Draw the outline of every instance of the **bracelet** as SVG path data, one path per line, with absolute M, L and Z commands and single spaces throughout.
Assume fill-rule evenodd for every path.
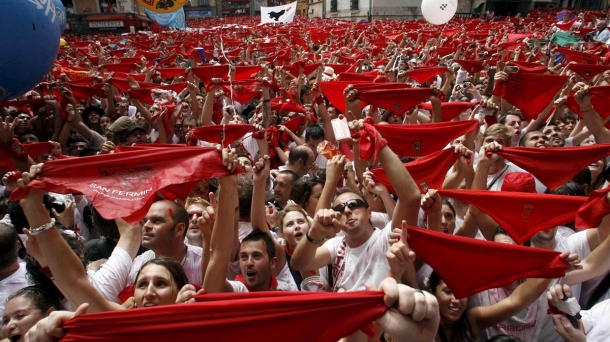
M 306 234 L 306 237 L 309 242 L 319 245 L 322 244 L 323 240 L 324 239 L 320 240 L 315 240 L 310 237 L 309 232 L 309 230 Z
M 594 107 L 592 105 L 589 109 L 585 110 L 582 110 L 581 108 L 581 113 L 592 111 L 594 111 Z
M 29 230 L 31 235 L 36 235 L 41 233 L 54 227 L 55 227 L 55 219 L 51 219 L 51 222 L 42 225 L 42 226 L 35 228 L 30 228 L 30 230 Z
M 262 101 L 263 103 L 270 102 L 270 99 L 263 99 Z

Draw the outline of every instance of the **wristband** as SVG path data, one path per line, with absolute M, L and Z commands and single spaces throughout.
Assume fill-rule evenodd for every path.
M 270 102 L 270 99 L 263 99 L 262 101 L 263 103 Z
M 31 235 L 37 235 L 43 232 L 43 231 L 50 230 L 50 229 L 55 227 L 55 219 L 51 219 L 51 222 L 44 224 L 41 226 L 36 228 L 32 228 L 29 230 Z
M 592 111 L 594 111 L 594 107 L 592 105 L 589 109 L 585 110 L 582 110 L 581 108 L 581 113 Z
M 323 239 L 321 240 L 315 240 L 310 237 L 309 232 L 309 230 L 306 234 L 306 237 L 308 241 L 314 244 L 320 245 L 321 243 L 322 245 Z

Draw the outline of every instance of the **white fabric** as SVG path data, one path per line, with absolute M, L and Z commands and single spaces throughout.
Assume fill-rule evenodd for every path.
M 289 4 L 280 6 L 266 7 L 262 6 L 260 7 L 261 15 L 261 24 L 274 23 L 291 23 L 293 20 L 296 12 L 297 6 L 297 1 Z
M 580 312 L 581 315 L 587 342 L 606 342 L 610 341 L 610 300 L 605 300 L 592 307 L 590 310 L 584 310 Z
M 125 284 L 129 282 L 129 275 L 128 270 L 131 269 L 133 263 L 129 253 L 122 248 L 117 246 L 114 249 L 109 259 L 96 271 L 88 270 L 87 273 L 88 279 L 93 286 L 105 299 L 117 303 L 121 303 L 117 295 L 126 288 Z
M 387 213 L 377 212 L 373 211 L 371 217 L 371 222 L 374 228 L 382 229 L 389 223 L 391 223 L 391 218 Z
M 382 230 L 376 229 L 368 240 L 363 244 L 356 248 L 351 248 L 346 245 L 344 250 L 342 249 L 344 237 L 340 236 L 334 237 L 322 245 L 330 251 L 331 261 L 333 268 L 333 278 L 335 282 L 335 289 L 343 288 L 347 291 L 354 290 L 365 290 L 364 284 L 368 282 L 376 286 L 386 277 L 389 267 L 385 254 L 389 246 L 389 236 L 392 228 L 390 222 Z M 342 271 L 335 271 L 342 268 Z
M 203 251 L 201 247 L 195 246 L 187 245 L 187 252 L 185 257 L 181 263 L 189 281 L 189 283 L 201 285 L 203 282 L 201 274 L 201 262 Z M 138 272 L 144 263 L 155 258 L 156 256 L 152 250 L 149 250 L 134 259 L 131 269 L 129 272 L 129 278 L 125 286 L 126 287 L 134 283 Z
M 3 317 L 3 315 L 8 297 L 13 294 L 17 291 L 21 289 L 30 285 L 26 278 L 26 270 L 25 263 L 20 263 L 18 268 L 16 272 L 4 279 L 0 281 L 0 317 Z
M 493 174 L 489 174 L 487 177 L 487 187 L 492 191 L 501 191 L 502 185 L 504 181 L 506 175 L 513 172 L 519 172 L 528 173 L 527 171 L 517 166 L 510 162 L 506 161 L 506 166 L 500 172 Z M 547 188 L 538 180 L 534 177 L 535 182 L 536 186 L 536 193 L 545 193 Z M 490 188 L 490 185 L 496 177 L 498 178 Z

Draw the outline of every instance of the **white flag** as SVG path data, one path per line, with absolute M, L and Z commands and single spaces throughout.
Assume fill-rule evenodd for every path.
M 289 23 L 293 21 L 296 11 L 297 1 L 286 5 L 270 7 L 261 7 L 261 24 L 270 23 Z

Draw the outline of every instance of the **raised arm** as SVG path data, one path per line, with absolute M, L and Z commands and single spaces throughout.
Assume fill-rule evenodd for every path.
M 588 129 L 594 135 L 596 143 L 610 143 L 610 131 L 605 127 L 602 119 L 598 113 L 595 110 L 591 103 L 591 94 L 588 93 L 588 86 L 583 83 L 577 83 L 573 89 L 576 92 L 574 96 L 575 100 L 579 104 L 583 118 Z
M 32 228 L 23 230 L 27 237 L 28 253 L 36 258 L 42 266 L 48 266 L 53 275 L 53 281 L 60 290 L 76 307 L 84 303 L 89 303 L 91 312 L 99 312 L 124 309 L 120 305 L 105 300 L 89 281 L 81 261 L 61 236 L 43 203 L 42 198 L 44 194 L 43 190 L 31 188 L 28 193 L 20 202 L 22 208 L 27 208 L 24 212 L 29 223 Z M 22 177 L 18 182 L 20 187 L 25 187 L 43 168 L 43 163 L 31 167 L 29 172 L 23 173 Z

